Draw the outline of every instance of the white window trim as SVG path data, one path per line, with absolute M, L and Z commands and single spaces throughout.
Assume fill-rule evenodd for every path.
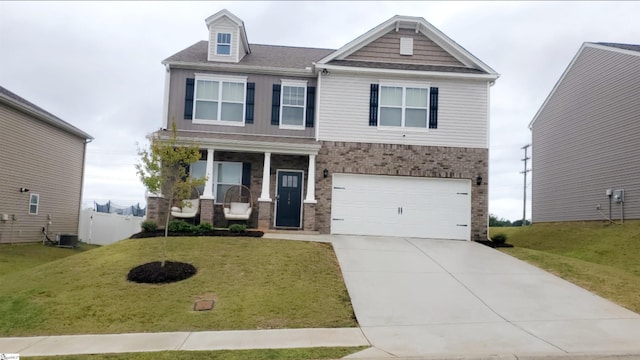
M 291 80 L 281 79 L 280 104 L 280 112 L 279 127 L 280 129 L 295 130 L 304 130 L 306 125 L 306 118 L 307 96 L 307 86 L 308 82 L 301 80 Z M 283 105 L 284 93 L 284 86 L 293 87 L 303 87 L 304 89 L 303 111 L 302 122 L 301 126 L 290 125 L 286 125 L 282 124 L 283 111 L 284 103 Z
M 30 194 L 29 199 L 28 214 L 31 215 L 38 215 L 39 207 L 39 194 L 31 193 Z M 35 213 L 32 213 L 31 210 L 31 206 L 34 205 L 36 206 L 36 210 Z M 32 204 L 31 199 L 35 196 L 36 198 L 37 199 L 35 204 Z
M 215 199 L 215 204 L 224 204 L 224 193 L 221 197 L 217 196 L 217 186 L 221 184 L 222 185 L 236 185 L 238 184 L 220 183 L 218 181 L 218 164 L 240 164 L 241 172 L 240 185 L 242 185 L 243 167 L 242 162 L 232 161 L 214 161 L 213 164 L 214 169 L 213 180 L 213 192 Z
M 378 123 L 377 128 L 380 130 L 421 132 L 429 132 L 429 119 L 431 106 L 430 101 L 430 83 L 408 82 L 384 82 L 379 82 L 378 95 L 378 115 L 377 113 Z M 406 88 L 419 89 L 426 89 L 427 91 L 426 126 L 424 128 L 412 127 L 405 127 L 405 119 L 406 109 L 422 109 L 424 108 L 410 107 L 406 106 Z M 402 106 L 382 106 L 381 101 L 382 87 L 402 87 Z M 401 126 L 389 126 L 381 125 L 381 118 L 380 116 L 382 107 L 391 108 L 399 108 L 402 110 L 401 115 Z
M 218 56 L 228 56 L 230 57 L 232 53 L 232 48 L 233 34 L 230 32 L 216 32 L 216 36 L 215 53 Z M 218 43 L 218 34 L 228 34 L 229 36 L 229 43 Z M 224 54 L 218 53 L 218 45 L 228 45 L 229 47 L 229 54 Z
M 243 127 L 245 126 L 246 116 L 246 99 L 247 77 L 208 74 L 196 73 L 194 83 L 194 94 L 192 114 L 192 120 L 193 124 L 216 125 L 236 126 Z M 234 121 L 220 120 L 196 119 L 197 91 L 197 84 L 198 80 L 213 81 L 219 81 L 219 98 L 218 115 L 220 115 L 222 110 L 221 102 L 222 92 L 222 82 L 230 82 L 243 83 L 243 97 L 242 104 L 243 108 L 242 115 L 242 121 L 238 122 Z M 238 101 L 233 103 L 239 103 Z

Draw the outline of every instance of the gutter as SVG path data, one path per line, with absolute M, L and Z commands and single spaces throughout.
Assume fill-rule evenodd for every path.
M 211 70 L 235 72 L 241 72 L 253 74 L 284 75 L 306 77 L 315 77 L 315 74 L 312 69 L 308 67 L 304 69 L 292 68 L 283 68 L 259 66 L 241 65 L 229 63 L 204 63 L 164 61 L 161 64 L 175 68 L 180 68 L 192 70 Z
M 418 76 L 441 78 L 468 79 L 474 79 L 494 82 L 501 75 L 495 74 L 479 74 L 459 73 L 445 72 L 427 71 L 407 70 L 385 69 L 377 68 L 351 67 L 340 66 L 325 64 L 318 64 L 314 63 L 314 67 L 318 71 L 325 69 L 329 71 L 333 71 L 347 73 L 370 75 L 395 75 Z

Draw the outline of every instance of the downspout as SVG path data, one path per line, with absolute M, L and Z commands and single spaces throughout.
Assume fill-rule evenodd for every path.
M 87 144 L 92 142 L 95 139 L 89 138 L 84 140 L 83 147 L 83 152 L 81 172 L 80 194 L 78 206 L 78 218 L 76 230 L 76 234 L 79 234 L 80 221 L 81 221 L 82 202 L 84 190 L 84 182 L 86 162 L 86 158 Z
M 487 231 L 487 240 L 491 241 L 490 235 L 489 231 L 490 231 L 489 221 L 490 217 L 488 211 L 489 195 L 489 188 L 488 181 L 489 183 L 490 164 L 489 160 L 490 142 L 490 88 L 495 84 L 495 80 L 487 82 L 487 130 L 486 128 L 487 134 L 487 171 L 486 178 L 487 188 L 486 192 L 487 200 L 487 217 L 486 221 Z
M 170 65 L 165 63 L 165 84 L 163 100 L 162 125 L 162 129 L 169 129 L 168 120 L 168 112 L 170 92 L 170 85 L 171 81 L 170 76 Z

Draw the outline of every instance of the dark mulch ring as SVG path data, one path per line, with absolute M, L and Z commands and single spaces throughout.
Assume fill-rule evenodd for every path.
M 170 283 L 184 280 L 191 277 L 196 274 L 197 270 L 193 265 L 187 263 L 179 262 L 166 261 L 163 267 L 162 262 L 156 261 L 137 266 L 131 269 L 127 275 L 127 279 L 132 282 L 153 284 Z
M 214 236 L 237 237 L 262 237 L 264 234 L 264 232 L 257 230 L 248 230 L 245 232 L 232 232 L 227 229 L 216 229 L 207 232 L 199 233 L 191 233 L 169 232 L 168 235 L 171 236 Z M 158 229 L 158 230 L 146 232 L 139 232 L 134 234 L 129 237 L 132 239 L 146 238 L 153 237 L 164 237 L 164 229 Z
M 486 246 L 493 248 L 510 248 L 515 247 L 511 244 L 503 243 L 498 243 L 488 240 L 476 240 L 476 242 L 480 243 Z

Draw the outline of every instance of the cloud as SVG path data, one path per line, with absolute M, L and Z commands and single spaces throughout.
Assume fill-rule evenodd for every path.
M 204 19 L 223 8 L 228 9 L 243 19 L 251 43 L 332 48 L 339 48 L 396 14 L 423 17 L 459 44 L 500 73 L 501 77 L 491 89 L 490 212 L 512 220 L 522 217 L 522 146 L 530 142 L 530 132 L 526 127 L 584 41 L 638 43 L 640 32 L 636 19 L 640 9 L 640 2 L 399 2 L 291 1 L 271 2 L 0 2 L 0 50 L 3 65 L 0 69 L 0 84 L 94 136 L 96 140 L 88 145 L 84 202 L 112 200 L 125 205 L 144 202 L 144 189 L 135 176 L 136 142 L 143 142 L 147 134 L 160 127 L 164 86 L 164 69 L 160 61 L 208 36 Z

